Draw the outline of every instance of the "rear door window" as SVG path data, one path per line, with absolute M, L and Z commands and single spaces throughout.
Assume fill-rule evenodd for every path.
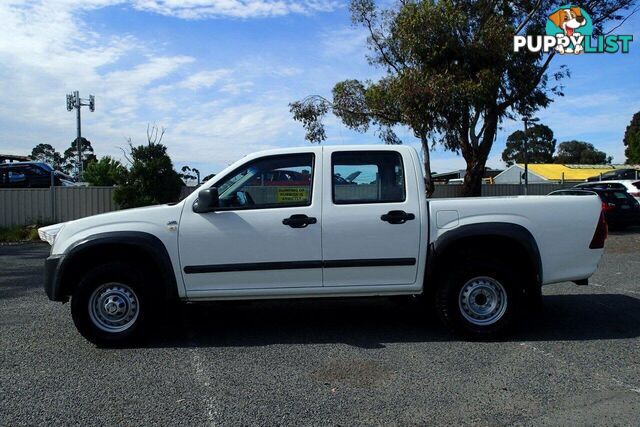
M 333 152 L 332 157 L 332 167 L 333 183 L 332 188 L 333 200 L 335 204 L 392 203 L 405 201 L 405 179 L 402 160 L 400 153 L 391 151 L 347 152 Z

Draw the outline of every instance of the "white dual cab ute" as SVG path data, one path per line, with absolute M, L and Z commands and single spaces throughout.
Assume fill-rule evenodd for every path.
M 72 317 L 78 329 L 88 340 L 101 345 L 117 344 L 135 338 L 156 319 L 167 318 L 173 302 L 251 299 L 423 295 L 433 302 L 444 323 L 455 332 L 471 339 L 490 339 L 504 333 L 514 322 L 529 299 L 540 298 L 541 285 L 569 281 L 584 285 L 597 268 L 608 231 L 598 196 L 541 196 L 427 200 L 419 153 L 408 146 L 329 146 L 271 150 L 252 154 L 225 169 L 180 203 L 113 212 L 41 228 L 39 236 L 53 246 L 45 264 L 45 290 L 50 300 L 66 302 L 71 298 Z

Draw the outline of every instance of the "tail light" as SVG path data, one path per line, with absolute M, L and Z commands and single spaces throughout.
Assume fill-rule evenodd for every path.
M 599 249 L 604 248 L 605 241 L 608 235 L 608 227 L 604 216 L 604 212 L 601 212 L 596 229 L 593 236 L 592 240 L 589 246 L 590 249 Z
M 615 209 L 616 207 L 616 205 L 614 203 L 602 202 L 602 211 L 605 212 L 609 212 Z

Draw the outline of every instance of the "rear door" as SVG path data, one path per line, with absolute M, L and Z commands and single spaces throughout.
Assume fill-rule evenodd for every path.
M 417 259 L 421 234 L 419 193 L 415 173 L 407 173 L 407 168 L 414 166 L 407 150 L 403 150 L 404 156 L 395 149 L 383 149 L 372 151 L 350 150 L 343 148 L 325 147 L 323 155 L 323 210 L 322 219 L 323 285 L 340 287 L 374 285 L 410 285 L 416 281 L 418 264 Z

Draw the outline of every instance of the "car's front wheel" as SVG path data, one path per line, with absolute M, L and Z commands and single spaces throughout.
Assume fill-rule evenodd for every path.
M 516 319 L 522 296 L 521 282 L 513 269 L 492 261 L 467 261 L 464 266 L 458 268 L 442 279 L 436 293 L 436 303 L 438 314 L 447 326 L 456 333 L 470 339 L 484 340 L 498 338 L 507 332 L 513 325 Z
M 128 264 L 120 262 L 111 262 L 99 266 L 92 269 L 85 274 L 73 292 L 71 304 L 73 320 L 79 332 L 88 340 L 98 345 L 107 346 L 121 345 L 138 337 L 147 319 L 152 305 L 147 295 L 144 275 Z

